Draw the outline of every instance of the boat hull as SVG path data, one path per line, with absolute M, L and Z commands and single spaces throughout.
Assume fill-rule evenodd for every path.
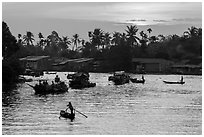
M 163 81 L 164 83 L 169 84 L 185 84 L 185 82 L 181 82 L 173 81 Z
M 68 91 L 68 88 L 66 84 L 64 83 L 60 84 L 48 85 L 41 85 L 35 84 L 37 85 L 33 86 L 34 91 L 35 89 L 35 94 L 58 94 L 63 93 Z
M 70 82 L 69 86 L 73 89 L 81 89 L 86 88 L 95 87 L 96 85 L 96 83 L 92 83 L 88 82 L 86 83 L 82 83 L 79 81 L 70 81 Z
M 60 117 L 66 118 L 67 119 L 74 120 L 75 118 L 75 114 L 71 114 L 67 112 L 66 112 L 63 110 L 61 110 L 60 113 Z
M 145 80 L 139 80 L 135 79 L 131 79 L 129 80 L 133 83 L 145 83 Z

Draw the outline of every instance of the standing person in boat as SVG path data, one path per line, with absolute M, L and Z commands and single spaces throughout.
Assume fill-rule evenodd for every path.
M 75 114 L 75 110 L 72 105 L 70 101 L 69 104 L 67 106 L 68 108 L 64 111 L 68 112 L 67 111 L 69 108 L 71 112 L 71 115 L 74 115 Z
M 55 80 L 56 83 L 60 82 L 60 77 L 59 79 L 58 75 L 56 75 Z
M 142 77 L 143 82 L 145 80 L 143 74 Z
M 181 76 L 181 78 L 180 82 L 183 82 L 183 76 Z

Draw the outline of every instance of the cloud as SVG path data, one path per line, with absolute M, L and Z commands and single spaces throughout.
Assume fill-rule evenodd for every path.
M 146 22 L 148 20 L 142 19 L 134 19 L 130 20 L 125 20 L 128 22 Z
M 170 22 L 167 20 L 153 20 L 153 22 Z
M 116 22 L 118 23 L 114 23 L 114 25 L 133 25 L 135 23 L 122 22 Z
M 198 21 L 202 21 L 202 19 L 200 18 L 176 18 L 172 19 L 173 21 L 184 22 L 186 21 L 191 22 Z

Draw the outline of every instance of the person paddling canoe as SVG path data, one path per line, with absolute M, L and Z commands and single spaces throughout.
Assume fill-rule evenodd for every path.
M 70 101 L 69 104 L 67 106 L 68 108 L 64 111 L 68 112 L 67 111 L 69 108 L 71 112 L 71 115 L 75 114 L 75 110 L 72 105 Z

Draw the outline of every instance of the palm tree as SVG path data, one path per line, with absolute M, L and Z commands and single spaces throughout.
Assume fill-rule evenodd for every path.
M 159 34 L 158 37 L 160 42 L 161 42 L 165 41 L 165 36 L 161 34 Z
M 111 38 L 109 31 L 108 33 L 107 31 L 104 35 L 104 44 L 107 48 L 108 47 L 110 46 Z M 103 48 L 104 48 L 104 47 L 103 46 Z
M 71 42 L 67 36 L 62 36 L 62 41 L 61 39 L 60 46 L 61 50 L 66 50 L 70 47 L 68 46 L 71 45 Z
M 38 33 L 40 47 L 44 46 L 43 45 L 44 40 L 42 39 L 44 38 L 41 32 L 39 32 L 39 35 Z
M 138 46 L 138 44 L 137 40 L 141 40 L 136 36 L 136 34 L 138 30 L 138 29 L 135 25 L 133 26 L 132 24 L 131 26 L 127 26 L 127 31 L 126 29 L 127 35 L 127 41 L 129 42 L 130 46 L 132 46 L 133 48 L 134 44 L 135 42 Z
M 146 32 L 145 34 L 143 30 L 142 32 L 141 30 L 140 35 L 142 38 L 142 40 L 147 39 L 147 35 Z
M 102 40 L 103 42 L 104 35 L 102 30 L 98 28 L 97 28 L 95 29 L 94 30 L 94 31 L 91 36 L 92 37 L 91 42 L 91 43 L 99 49 L 100 45 L 102 45 Z
M 151 27 L 150 29 L 149 27 L 147 30 L 149 33 L 149 37 L 150 39 L 150 34 L 152 31 Z
M 18 34 L 18 43 L 21 44 L 22 44 L 22 37 L 21 39 L 22 35 L 20 34 Z
M 26 35 L 23 36 L 24 41 L 26 41 L 27 45 L 31 45 L 29 44 L 33 45 L 34 37 L 33 39 L 34 36 L 32 32 L 28 31 L 27 31 Z
M 190 29 L 189 27 L 187 32 L 186 30 L 183 35 L 184 35 L 185 38 L 190 38 L 198 36 L 199 32 L 199 28 L 198 30 L 197 28 L 192 26 Z
M 78 34 L 74 34 L 76 35 L 73 35 L 73 39 L 72 40 L 77 50 L 78 46 L 79 42 L 80 43 L 79 35 Z M 74 46 L 73 49 L 74 51 Z
M 85 45 L 85 40 L 83 38 L 81 41 L 82 47 Z
M 116 46 L 120 44 L 121 38 L 121 33 L 117 32 L 115 32 L 114 31 L 113 36 L 111 43 L 112 43 Z

